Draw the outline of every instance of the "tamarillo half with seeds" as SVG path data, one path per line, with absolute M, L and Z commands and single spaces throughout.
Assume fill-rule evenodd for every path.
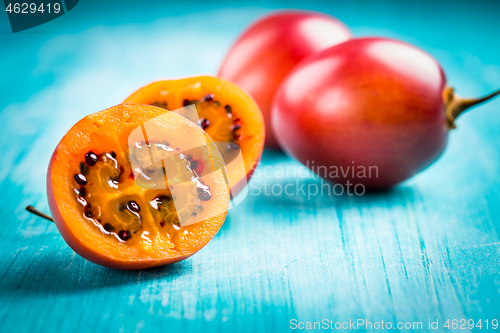
M 227 166 L 229 184 L 231 189 L 231 194 L 234 196 L 242 190 L 250 179 L 256 166 L 260 159 L 264 146 L 265 135 L 264 120 L 259 108 L 251 97 L 236 85 L 228 81 L 219 78 L 207 76 L 201 76 L 174 80 L 167 80 L 154 82 L 139 89 L 126 99 L 123 103 L 132 103 L 154 105 L 170 110 L 177 110 L 184 107 L 191 106 L 195 107 L 200 125 L 216 144 Z M 235 156 L 241 152 L 242 164 L 235 162 Z
M 81 256 L 97 264 L 118 269 L 142 269 L 176 262 L 191 256 L 205 246 L 218 231 L 225 219 L 229 203 L 229 188 L 223 159 L 210 137 L 198 126 L 186 118 L 158 107 L 144 105 L 122 104 L 85 117 L 72 127 L 59 143 L 52 156 L 47 175 L 47 191 L 50 210 L 55 224 L 68 245 Z

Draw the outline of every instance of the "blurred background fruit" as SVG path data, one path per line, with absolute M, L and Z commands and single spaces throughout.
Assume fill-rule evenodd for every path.
M 234 82 L 250 93 L 260 107 L 265 119 L 266 129 L 266 147 L 277 149 L 279 146 L 271 129 L 270 116 L 272 101 L 276 90 L 287 73 L 299 62 L 303 59 L 327 48 L 347 40 L 351 37 L 351 33 L 345 24 L 333 17 L 322 13 L 303 11 L 279 11 L 263 18 L 254 23 L 240 36 L 227 55 L 219 71 L 219 76 Z

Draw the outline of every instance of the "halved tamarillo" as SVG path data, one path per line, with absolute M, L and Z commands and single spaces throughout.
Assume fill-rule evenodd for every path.
M 229 192 L 222 157 L 207 134 L 199 127 L 185 118 L 161 108 L 145 105 L 122 104 L 87 116 L 72 127 L 59 143 L 52 156 L 47 175 L 47 188 L 50 210 L 58 229 L 70 247 L 81 256 L 97 264 L 118 269 L 140 269 L 172 263 L 185 259 L 203 248 L 217 232 L 225 219 L 229 203 Z
M 216 143 L 225 143 L 218 147 L 226 163 L 231 191 L 233 195 L 239 192 L 250 178 L 261 156 L 264 146 L 265 134 L 263 116 L 253 99 L 236 85 L 227 81 L 218 78 L 206 76 L 174 80 L 158 81 L 142 87 L 126 99 L 123 103 L 133 103 L 154 105 L 170 110 L 174 110 L 191 105 L 196 106 L 201 126 Z M 236 146 L 239 146 L 244 162 L 244 169 L 240 166 L 229 163 L 235 153 L 239 152 Z

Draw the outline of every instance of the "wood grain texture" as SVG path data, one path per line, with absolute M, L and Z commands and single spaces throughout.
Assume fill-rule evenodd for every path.
M 322 195 L 274 195 L 271 186 L 292 184 L 291 189 L 323 184 L 312 176 L 294 177 L 293 170 L 301 166 L 281 153 L 266 152 L 244 202 L 230 211 L 225 225 L 209 245 L 190 259 L 170 266 L 135 272 L 123 272 L 94 265 L 75 254 L 60 237 L 54 225 L 23 211 L 29 203 L 46 212 L 45 171 L 53 148 L 68 129 L 83 116 L 118 103 L 141 85 L 157 79 L 216 72 L 226 49 L 247 24 L 273 7 L 290 7 L 285 2 L 264 3 L 264 7 L 234 8 L 223 3 L 212 9 L 202 4 L 195 8 L 167 5 L 120 8 L 117 15 L 111 15 L 113 2 L 96 14 L 90 2 L 82 2 L 70 13 L 37 29 L 41 33 L 1 34 L 0 77 L 2 116 L 0 186 L 2 201 L 0 208 L 0 331 L 7 332 L 181 332 L 289 332 L 291 318 L 306 321 L 365 319 L 370 321 L 419 322 L 452 319 L 500 319 L 500 99 L 460 117 L 444 156 L 428 170 L 389 192 L 368 194 L 361 197 Z M 356 35 L 382 34 L 413 42 L 438 58 L 459 94 L 479 95 L 500 87 L 500 44 L 484 44 L 497 38 L 500 22 L 490 19 L 499 8 L 491 1 L 483 4 L 445 3 L 402 4 L 394 1 L 375 3 L 355 2 L 336 5 L 311 1 L 295 6 L 329 12 L 352 26 Z M 468 16 L 467 26 L 455 23 Z

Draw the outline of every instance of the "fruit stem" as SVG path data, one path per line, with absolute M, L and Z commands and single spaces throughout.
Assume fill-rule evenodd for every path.
M 45 214 L 39 211 L 32 206 L 30 205 L 29 204 L 26 208 L 27 211 L 38 216 L 43 218 L 49 221 L 54 222 L 53 218 L 48 215 Z
M 467 110 L 479 104 L 489 100 L 498 95 L 500 95 L 500 89 L 488 95 L 481 98 L 462 98 L 455 94 L 453 87 L 446 86 L 443 92 L 443 97 L 445 104 L 445 109 L 447 121 L 447 125 L 448 129 L 456 129 L 455 121 L 457 117 Z

